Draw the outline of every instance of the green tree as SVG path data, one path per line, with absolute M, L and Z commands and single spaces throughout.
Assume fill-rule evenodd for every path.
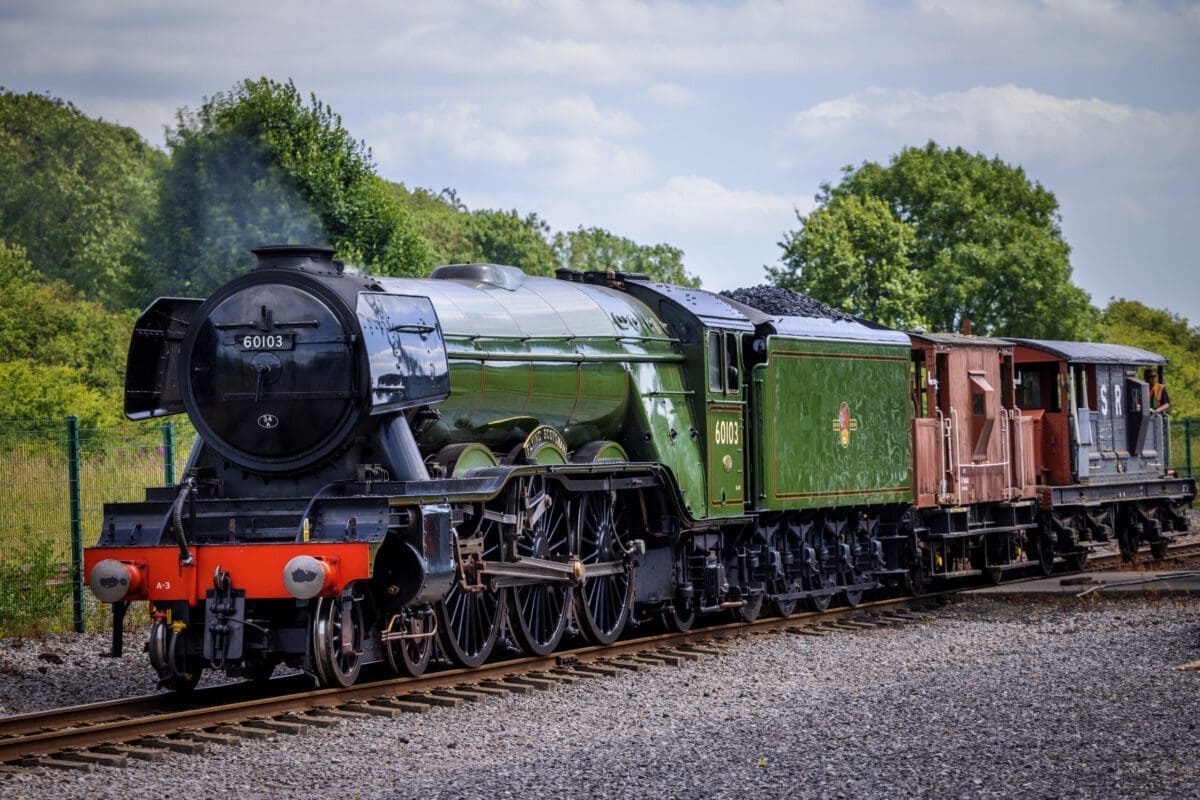
M 28 261 L 23 248 L 0 241 L 0 419 L 41 419 L 76 414 L 86 423 L 116 423 L 120 418 L 126 351 L 132 326 L 128 318 L 87 300 L 65 282 L 45 279 Z
M 392 189 L 411 215 L 420 233 L 430 245 L 434 264 L 465 263 L 496 263 L 517 266 L 532 275 L 552 275 L 558 263 L 547 239 L 549 226 L 533 212 L 523 217 L 515 210 L 505 211 L 487 209 L 471 210 L 460 201 L 455 191 L 447 188 L 437 194 L 418 188 L 411 191 L 398 184 L 393 184 Z
M 551 234 L 550 226 L 534 212 L 522 216 L 515 210 L 469 209 L 452 189 L 446 188 L 436 195 L 424 189 L 408 190 L 398 184 L 392 189 L 410 212 L 434 252 L 437 263 L 471 263 L 488 262 L 519 266 L 528 274 L 550 276 L 560 267 L 581 270 L 641 272 L 657 280 L 698 287 L 700 281 L 683 270 L 683 251 L 666 244 L 642 245 L 598 227 L 580 228 L 572 232 Z
M 182 109 L 167 141 L 172 158 L 162 177 L 158 206 L 159 218 L 150 238 L 156 271 L 145 280 L 161 292 L 204 294 L 245 269 L 251 262 L 246 250 L 258 245 L 283 242 L 329 244 L 347 261 L 361 264 L 373 273 L 391 275 L 422 275 L 431 260 L 429 248 L 374 167 L 370 150 L 343 129 L 341 118 L 312 94 L 307 104 L 292 82 L 280 83 L 265 78 L 246 81 L 207 100 L 196 113 Z
M 421 235 L 428 244 L 431 254 L 431 265 L 472 262 L 482 260 L 482 255 L 474 240 L 474 233 L 471 229 L 469 210 L 450 188 L 436 194 L 423 188 L 408 189 L 401 183 L 391 183 L 390 187 L 393 194 L 403 206 Z
M 975 333 L 1053 338 L 1087 338 L 1097 318 L 1086 293 L 1071 282 L 1070 249 L 1062 237 L 1058 204 L 1053 193 L 1026 177 L 1023 169 L 958 148 L 944 149 L 931 142 L 922 148 L 904 148 L 886 167 L 872 162 L 845 168 L 839 185 L 822 184 L 817 209 L 808 218 L 798 215 L 801 227 L 785 234 L 781 267 L 767 269 L 775 282 L 801 290 L 838 309 L 868 308 L 862 295 L 884 296 L 893 290 L 924 293 L 913 308 L 905 297 L 897 308 L 886 306 L 904 324 L 919 319 L 934 330 L 958 330 L 964 320 L 971 320 Z M 899 248 L 894 227 L 881 221 L 878 208 L 847 203 L 850 197 L 876 199 L 886 204 L 894 221 L 912 230 L 911 247 Z M 839 286 L 825 276 L 837 270 L 857 273 L 870 287 L 853 294 L 822 294 Z M 885 231 L 885 245 L 870 244 L 869 226 Z M 898 272 L 907 269 L 913 277 L 899 281 Z M 836 225 L 826 215 L 847 218 Z
M 533 212 L 522 218 L 516 211 L 478 210 L 471 213 L 470 229 L 481 261 L 518 266 L 528 274 L 535 275 L 552 276 L 558 265 L 553 251 L 547 239 L 550 227 Z
M 1163 309 L 1152 309 L 1137 301 L 1122 299 L 1113 299 L 1104 311 L 1100 321 L 1099 331 L 1104 340 L 1112 343 L 1132 346 L 1151 351 L 1166 357 L 1171 362 L 1164 373 L 1171 399 L 1170 415 L 1177 418 L 1200 416 L 1200 330 L 1189 326 L 1188 320 Z
M 142 264 L 142 231 L 154 209 L 154 173 L 166 156 L 150 147 L 134 130 L 88 118 L 67 101 L 30 93 L 21 95 L 0 91 L 0 236 L 24 247 L 36 268 L 49 277 L 63 279 L 89 297 L 96 298 L 115 309 L 135 302 L 129 291 L 130 277 Z
M 698 287 L 700 283 L 698 278 L 687 273 L 683 266 L 683 251 L 668 244 L 642 245 L 598 227 L 585 228 L 581 227 L 574 231 L 555 234 L 552 244 L 560 265 L 565 268 L 586 271 L 618 271 L 642 273 L 656 280 L 679 285 Z
M 897 328 L 907 328 L 925 324 L 922 314 L 926 292 L 922 273 L 911 269 L 911 255 L 915 240 L 914 229 L 895 218 L 886 202 L 875 196 L 846 195 L 834 197 L 807 217 L 800 216 L 804 236 L 794 236 L 784 243 L 784 262 L 804 264 L 802 273 L 769 270 L 777 285 L 821 299 L 840 298 L 840 309 Z

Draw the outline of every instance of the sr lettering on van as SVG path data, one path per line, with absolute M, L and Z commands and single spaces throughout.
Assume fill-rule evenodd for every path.
M 1110 406 L 1109 397 L 1111 388 L 1112 402 L 1112 416 L 1121 416 L 1124 414 L 1123 407 L 1122 386 L 1118 385 L 1111 386 L 1103 384 L 1099 386 L 1099 411 L 1102 416 L 1109 416 L 1110 412 Z

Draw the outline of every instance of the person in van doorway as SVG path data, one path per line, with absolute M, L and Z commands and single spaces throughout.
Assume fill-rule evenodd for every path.
M 1158 382 L 1157 370 L 1147 368 L 1144 372 L 1145 379 L 1149 382 L 1150 392 L 1149 391 L 1150 398 L 1151 414 L 1158 414 L 1164 413 L 1170 407 L 1170 399 L 1165 385 Z

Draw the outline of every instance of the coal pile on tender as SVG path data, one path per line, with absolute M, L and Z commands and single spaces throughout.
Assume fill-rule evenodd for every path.
M 769 285 L 760 285 L 753 287 L 722 291 L 723 296 L 771 315 L 813 317 L 844 321 L 858 321 L 856 317 L 846 313 L 829 307 L 805 295 L 781 287 Z

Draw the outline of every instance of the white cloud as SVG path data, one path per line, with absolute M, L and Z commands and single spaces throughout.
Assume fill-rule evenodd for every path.
M 368 119 L 365 134 L 385 174 L 403 175 L 421 162 L 447 163 L 454 162 L 484 170 L 521 171 L 519 178 L 509 177 L 509 182 L 551 184 L 572 189 L 620 186 L 639 181 L 653 171 L 653 162 L 643 150 L 619 142 L 641 130 L 633 116 L 619 110 L 599 108 L 587 95 L 575 94 L 539 103 L 506 104 L 490 103 L 443 103 L 402 114 L 377 114 Z
M 767 232 L 768 236 L 776 236 L 793 217 L 797 207 L 803 214 L 812 208 L 812 201 L 765 192 L 731 189 L 709 178 L 697 176 L 677 176 L 669 179 L 658 188 L 632 194 L 628 199 L 633 211 L 644 220 L 644 225 L 687 231 L 724 232 L 734 234 Z
M 647 87 L 644 94 L 651 102 L 657 105 L 670 108 L 683 108 L 697 105 L 700 101 L 699 94 L 672 82 L 660 82 Z
M 432 152 L 469 162 L 483 162 L 490 165 L 523 166 L 531 156 L 528 146 L 519 138 L 489 126 L 481 117 L 478 107 L 463 102 L 427 108 L 399 115 L 385 114 L 374 116 L 367 125 L 371 132 L 369 137 L 375 156 L 383 163 L 394 163 L 419 158 Z
M 616 108 L 598 108 L 592 98 L 581 92 L 571 95 L 554 99 L 546 104 L 507 106 L 510 124 L 523 128 L 543 127 L 557 131 L 583 133 L 596 136 L 627 137 L 641 132 L 641 127 L 633 116 Z
M 1196 142 L 1200 135 L 1200 112 L 1165 113 L 1102 100 L 1064 98 L 1010 85 L 996 87 L 977 87 L 965 91 L 929 94 L 913 90 L 889 90 L 874 88 L 822 102 L 793 115 L 782 138 L 787 153 L 806 151 L 811 146 L 832 142 L 845 149 L 879 149 L 867 144 L 920 145 L 931 138 L 944 146 L 958 146 L 1000 156 L 1008 161 L 1051 160 L 1068 167 L 1085 163 L 1138 162 L 1144 170 L 1196 157 Z M 790 154 L 783 159 L 793 164 Z

